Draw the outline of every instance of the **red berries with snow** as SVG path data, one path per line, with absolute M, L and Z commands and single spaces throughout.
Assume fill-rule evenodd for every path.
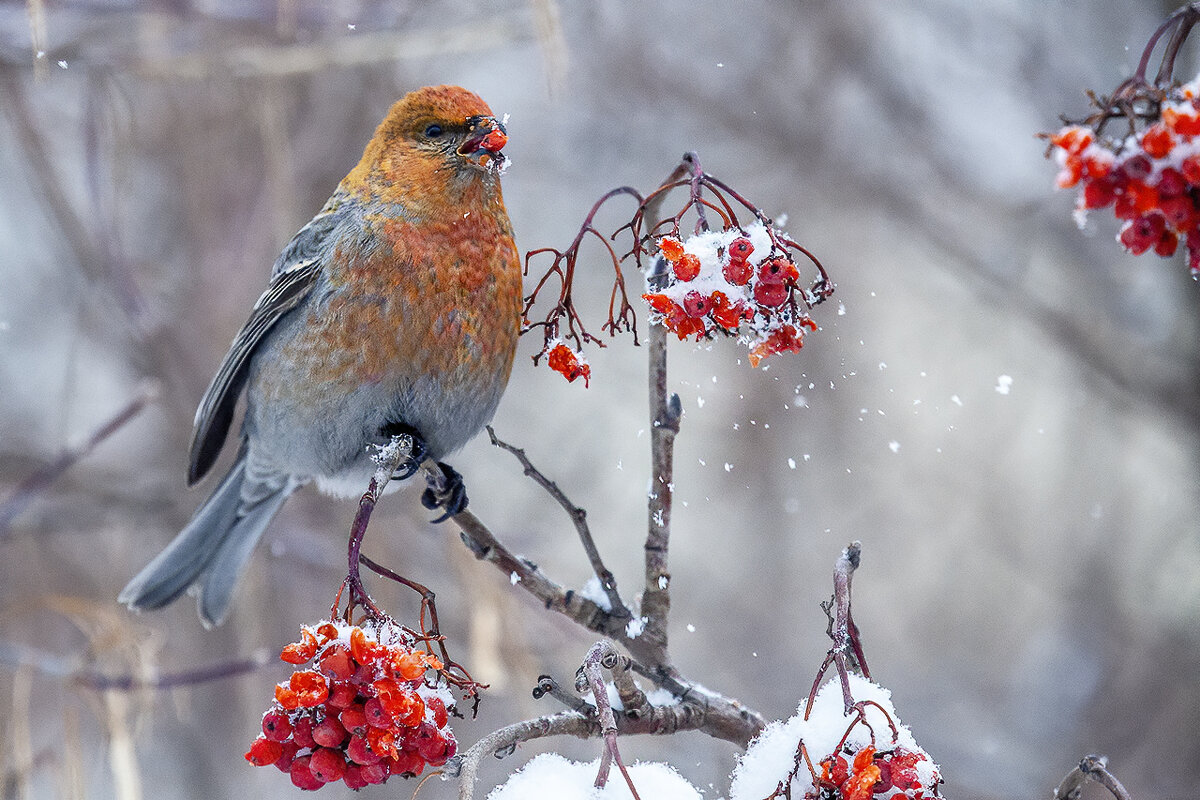
M 1138 128 L 1131 133 L 1123 115 L 1117 120 L 1106 114 L 1098 114 L 1084 124 L 1069 125 L 1047 138 L 1061 168 L 1056 181 L 1060 188 L 1079 187 L 1076 216 L 1081 226 L 1089 210 L 1112 207 L 1114 216 L 1124 222 L 1116 238 L 1125 249 L 1136 256 L 1151 250 L 1163 257 L 1173 256 L 1182 242 L 1185 246 L 1192 275 L 1200 277 L 1200 78 L 1190 83 L 1166 89 L 1162 101 L 1147 105 L 1147 114 L 1127 118 L 1136 121 Z M 1112 134 L 1105 127 L 1111 123 Z
M 426 765 L 440 766 L 455 754 L 458 746 L 448 724 L 452 695 L 436 678 L 426 681 L 427 671 L 442 668 L 437 658 L 413 648 L 413 641 L 396 626 L 359 627 L 329 622 L 312 629 L 302 628 L 300 641 L 284 647 L 280 660 L 297 666 L 310 665 L 293 673 L 289 680 L 276 686 L 274 703 L 262 719 L 262 735 L 254 741 L 244 757 L 255 766 L 273 765 L 289 774 L 294 785 L 307 791 L 340 781 L 353 789 L 387 781 L 392 775 L 418 775 Z
M 548 366 L 553 370 L 563 375 L 570 383 L 581 377 L 584 379 L 586 388 L 590 379 L 591 368 L 583 354 L 575 351 L 559 340 L 554 340 L 547 344 L 543 354 L 548 355 Z
M 651 324 L 662 324 L 682 340 L 693 336 L 697 341 L 721 334 L 738 337 L 750 350 L 749 361 L 754 367 L 769 355 L 800 350 L 804 329 L 815 330 L 816 326 L 804 309 L 808 302 L 797 284 L 801 274 L 787 252 L 779 245 L 772 230 L 758 222 L 747 229 L 732 228 L 698 234 L 684 242 L 671 235 L 657 239 L 658 251 L 670 266 L 666 274 L 652 278 L 655 290 L 642 295 L 651 308 Z

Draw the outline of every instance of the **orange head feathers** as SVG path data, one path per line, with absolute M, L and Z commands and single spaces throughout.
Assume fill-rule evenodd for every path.
M 365 149 L 361 160 L 342 183 L 343 188 L 362 197 L 403 202 L 405 198 L 429 197 L 433 188 L 461 189 L 467 178 L 477 177 L 480 170 L 492 177 L 501 170 L 507 160 L 500 149 L 508 142 L 505 128 L 484 101 L 472 92 L 457 86 L 434 86 L 413 91 L 393 105 Z M 497 182 L 486 179 L 485 184 L 498 186 Z

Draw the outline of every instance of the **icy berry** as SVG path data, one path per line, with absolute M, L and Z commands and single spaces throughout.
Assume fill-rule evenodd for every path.
M 683 307 L 685 312 L 689 317 L 696 318 L 704 317 L 708 313 L 712 306 L 711 300 L 699 292 L 695 291 L 690 291 L 683 297 Z
M 747 261 L 732 259 L 722 267 L 722 273 L 725 279 L 732 285 L 744 285 L 749 281 L 753 273 L 753 268 Z
M 585 379 L 585 387 L 589 385 L 590 375 L 590 366 L 583 358 L 582 354 L 575 352 L 565 344 L 559 343 L 550 350 L 547 362 L 550 368 L 564 376 L 568 382 L 572 382 L 581 377 Z M 421 667 L 422 674 L 425 667 Z
M 346 761 L 339 751 L 324 746 L 315 750 L 311 755 L 309 766 L 310 771 L 315 778 L 323 783 L 335 782 L 341 779 L 346 769 Z
M 665 259 L 671 262 L 678 260 L 684 253 L 683 245 L 679 240 L 672 237 L 664 237 L 659 240 L 658 244 L 660 251 Z
M 479 146 L 481 149 L 494 154 L 501 150 L 507 143 L 507 135 L 499 129 L 493 129 L 484 137 Z
M 1140 181 L 1149 176 L 1153 168 L 1152 164 L 1149 159 L 1142 155 L 1135 155 L 1125 160 L 1121 165 L 1120 169 L 1123 175 L 1131 180 Z
M 1174 138 L 1164 125 L 1156 124 L 1146 129 L 1142 137 L 1142 149 L 1153 158 L 1164 158 L 1170 153 L 1174 146 Z
M 770 308 L 778 307 L 787 301 L 789 293 L 789 288 L 786 283 L 768 282 L 759 282 L 754 288 L 754 299 L 759 305 Z
M 322 673 L 336 680 L 349 680 L 354 674 L 356 667 L 347 648 L 340 645 L 330 647 L 320 658 L 320 669 Z
M 379 728 L 387 728 L 392 726 L 393 722 L 391 717 L 384 709 L 378 698 L 372 697 L 365 702 L 363 709 L 368 725 Z
M 260 736 L 252 744 L 245 756 L 246 760 L 257 766 L 264 766 L 273 764 L 279 759 L 283 752 L 282 746 L 279 742 L 270 740 Z
M 701 264 L 699 259 L 696 255 L 684 253 L 679 259 L 674 262 L 673 269 L 675 277 L 681 281 L 690 281 L 696 278 L 699 274 L 701 268 Z
M 265 737 L 273 741 L 280 742 L 288 740 L 292 734 L 292 726 L 287 715 L 279 711 L 272 710 L 263 716 L 262 723 L 262 729 Z
M 729 245 L 728 250 L 730 260 L 746 261 L 753 252 L 754 248 L 750 240 L 744 237 L 735 238 Z
M 1157 185 L 1159 195 L 1163 197 L 1174 197 L 1182 194 L 1187 189 L 1187 182 L 1181 172 L 1172 168 L 1165 168 L 1160 175 Z
M 349 758 L 356 763 L 361 764 L 370 764 L 377 763 L 382 757 L 374 752 L 369 748 L 368 740 L 363 736 L 357 735 L 351 737 L 346 749 L 346 753 Z
M 281 660 L 293 664 L 302 664 L 312 659 L 317 652 L 318 644 L 316 637 L 307 629 L 301 629 L 302 641 L 284 646 L 280 656 Z
M 321 722 L 314 726 L 312 733 L 312 738 L 316 744 L 325 747 L 339 747 L 345 739 L 346 731 L 342 724 L 331 715 L 325 717 Z

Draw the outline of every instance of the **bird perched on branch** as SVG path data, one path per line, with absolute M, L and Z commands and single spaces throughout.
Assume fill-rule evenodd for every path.
M 499 182 L 507 131 L 478 96 L 460 87 L 442 86 L 415 90 L 394 104 L 358 161 L 319 213 L 295 235 L 275 263 L 268 288 L 257 301 L 201 401 L 195 420 L 187 478 L 193 485 L 209 471 L 223 446 L 242 388 L 248 399 L 236 462 L 182 532 L 123 589 L 119 600 L 134 609 L 158 609 L 194 587 L 203 623 L 218 625 L 228 612 L 234 586 L 264 530 L 290 494 L 311 481 L 328 493 L 343 496 L 364 492 L 375 469 L 369 449 L 401 432 L 413 435 L 414 455 L 401 478 L 414 474 L 422 457 L 439 459 L 462 446 L 491 419 L 509 377 L 519 334 L 522 272 Z M 454 513 L 466 505 L 460 476 L 441 463 L 450 491 L 424 493 L 423 503 Z

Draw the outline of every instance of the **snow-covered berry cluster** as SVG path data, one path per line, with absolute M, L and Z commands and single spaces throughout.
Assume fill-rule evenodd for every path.
M 775 246 L 765 225 L 758 223 L 743 230 L 738 228 L 700 233 L 683 241 L 668 235 L 657 240 L 659 251 L 670 267 L 666 275 L 653 279 L 659 284 L 642 296 L 652 309 L 651 323 L 664 325 L 682 340 L 694 335 L 697 341 L 721 334 L 736 336 L 749 347 L 749 361 L 753 367 L 772 354 L 800 351 L 805 328 L 816 331 L 817 325 L 802 309 L 796 298 L 799 271 L 787 253 Z
M 426 682 L 427 670 L 438 670 L 443 665 L 433 656 L 413 649 L 411 640 L 395 626 L 363 627 L 327 622 L 312 629 L 303 627 L 300 641 L 285 646 L 280 656 L 283 661 L 306 668 L 296 670 L 287 682 L 276 685 L 274 702 L 263 718 L 261 733 L 244 757 L 256 766 L 276 765 L 300 789 L 315 790 L 328 783 L 343 782 L 351 789 L 383 783 L 393 775 L 408 776 L 420 774 L 426 765 L 440 766 L 455 754 L 458 745 L 447 723 L 454 696 L 435 679 Z
M 1117 238 L 1126 250 L 1136 255 L 1152 250 L 1162 257 L 1173 256 L 1183 241 L 1192 275 L 1200 275 L 1200 77 L 1193 82 L 1169 89 L 1161 102 L 1146 105 L 1146 112 L 1115 119 L 1103 114 L 1095 125 L 1069 125 L 1048 137 L 1060 167 L 1056 184 L 1061 188 L 1079 187 L 1076 218 L 1082 226 L 1088 210 L 1112 207 L 1115 218 L 1124 221 Z M 1126 130 L 1135 129 L 1127 135 L 1115 137 L 1105 133 L 1105 122 Z
M 822 686 L 809 709 L 803 703 L 797 714 L 785 722 L 772 722 L 748 748 L 735 769 L 730 795 L 731 800 L 754 800 L 786 796 L 811 800 L 927 800 L 938 797 L 940 778 L 937 765 L 917 743 L 910 730 L 899 722 L 888 690 L 857 674 L 848 674 L 854 705 L 847 713 L 840 679 L 835 677 Z

